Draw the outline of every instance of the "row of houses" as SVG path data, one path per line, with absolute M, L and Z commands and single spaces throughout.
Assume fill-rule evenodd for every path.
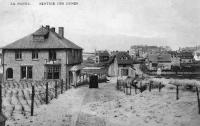
M 93 66 L 98 67 L 104 67 L 106 69 L 108 76 L 120 76 L 120 77 L 124 76 L 135 77 L 135 70 L 133 66 L 133 60 L 129 54 L 128 52 L 122 51 L 113 51 L 110 53 L 106 50 L 95 50 L 95 53 L 86 59 L 88 60 L 83 62 L 87 62 L 87 63 L 91 61 L 92 58 L 93 60 Z
M 62 79 L 67 81 L 67 83 L 73 83 L 77 78 L 83 69 L 83 49 L 71 41 L 64 37 L 64 27 L 59 27 L 57 33 L 55 27 L 51 27 L 48 25 L 42 26 L 37 30 L 31 34 L 28 35 L 2 48 L 2 59 L 1 63 L 3 67 L 3 81 L 11 81 L 34 80 L 38 80 L 49 79 L 47 80 L 56 79 Z M 131 58 L 127 52 L 118 52 L 114 55 L 110 56 L 109 51 L 95 51 L 94 56 L 95 60 L 94 64 L 106 64 L 102 66 L 107 68 L 107 74 L 111 76 L 134 76 L 133 67 L 133 62 Z
M 92 56 L 94 61 L 89 63 L 99 65 L 106 68 L 108 76 L 127 76 L 134 77 L 135 73 L 133 57 L 130 56 L 130 51 L 125 52 L 119 51 L 114 51 L 110 53 L 106 50 L 100 51 L 96 51 L 93 53 L 83 55 L 83 49 L 71 41 L 64 37 L 64 27 L 59 27 L 57 33 L 55 27 L 51 27 L 48 25 L 45 26 L 41 26 L 38 30 L 2 48 L 2 58 L 1 62 L 3 67 L 3 80 L 13 80 L 17 81 L 26 80 L 61 79 L 65 80 L 69 83 L 73 83 L 77 78 L 81 72 L 82 68 L 86 65 L 83 63 L 83 56 L 88 56 L 84 60 L 88 60 Z M 145 56 L 146 61 L 146 65 L 149 70 L 157 70 L 157 68 L 161 68 L 165 70 L 170 70 L 172 66 L 180 66 L 184 64 L 194 63 L 194 58 L 193 53 L 189 52 L 185 52 L 165 51 L 169 48 L 159 47 L 159 48 L 152 46 L 134 46 L 132 49 L 138 50 L 138 55 L 142 57 L 140 53 L 156 50 L 155 53 L 150 53 Z M 200 58 L 200 51 L 195 53 L 196 59 Z M 166 53 L 156 53 L 161 51 L 162 52 L 168 52 Z
M 195 60 L 192 52 L 182 52 L 172 51 L 168 51 L 168 52 L 152 54 L 149 54 L 146 59 L 146 65 L 149 70 L 157 70 L 157 68 L 161 68 L 163 70 L 172 70 L 170 69 L 174 66 L 183 67 L 187 65 L 187 66 L 192 64 L 195 63 Z

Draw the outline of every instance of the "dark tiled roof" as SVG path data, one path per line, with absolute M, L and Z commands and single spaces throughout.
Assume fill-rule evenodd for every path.
M 117 63 L 120 65 L 132 65 L 133 63 L 133 61 L 130 55 L 126 52 L 118 52 L 116 55 Z
M 180 58 L 185 59 L 192 59 L 193 57 L 193 52 L 180 52 Z
M 44 27 L 42 27 L 32 34 L 26 36 L 8 45 L 2 48 L 5 49 L 66 49 L 70 48 L 75 49 L 83 49 L 69 40 L 68 39 L 59 37 L 60 36 L 56 33 L 51 31 L 46 31 L 48 30 Z M 33 35 L 48 35 L 44 40 L 43 42 L 34 42 L 33 39 Z

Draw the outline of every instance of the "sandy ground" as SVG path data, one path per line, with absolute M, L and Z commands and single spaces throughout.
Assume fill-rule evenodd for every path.
M 7 125 L 15 125 L 19 126 L 23 125 L 30 126 L 92 126 L 175 126 L 200 126 L 200 116 L 198 113 L 196 93 L 187 91 L 180 91 L 180 99 L 176 101 L 176 96 L 175 89 L 169 86 L 162 89 L 160 93 L 157 89 L 153 89 L 150 93 L 148 90 L 141 93 L 138 91 L 136 95 L 133 88 L 131 95 L 126 95 L 122 92 L 115 89 L 116 83 L 116 78 L 112 78 L 109 83 L 103 83 L 99 84 L 99 89 L 89 89 L 88 86 L 83 86 L 75 89 L 71 89 L 61 95 L 56 99 L 52 100 L 49 105 L 41 105 L 40 108 L 37 108 L 33 117 L 24 118 L 13 121 L 7 121 Z

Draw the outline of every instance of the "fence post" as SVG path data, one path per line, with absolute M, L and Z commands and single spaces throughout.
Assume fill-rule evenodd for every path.
M 2 113 L 2 83 L 0 83 L 0 113 Z
M 142 80 L 140 83 L 140 91 L 142 94 Z
M 46 104 L 48 104 L 48 82 L 46 82 Z
M 61 95 L 63 92 L 63 79 L 61 79 Z
M 200 115 L 200 105 L 199 92 L 198 87 L 196 87 L 197 97 L 198 104 L 198 108 L 199 112 L 198 112 Z
M 134 85 L 135 85 L 135 94 L 137 94 L 137 88 L 136 81 Z
M 35 89 L 33 84 L 32 88 L 32 92 L 31 103 L 31 116 L 33 116 L 34 108 L 34 101 Z
M 55 98 L 57 98 L 57 81 L 55 79 Z
M 131 91 L 132 81 L 130 84 L 130 94 L 131 96 Z
M 119 90 L 118 83 L 118 79 L 117 82 L 117 90 Z
M 176 100 L 180 99 L 179 98 L 179 85 L 176 85 Z
M 123 80 L 123 84 L 124 94 L 126 90 L 125 88 L 125 84 Z
M 159 93 L 161 90 L 161 81 L 159 84 Z
M 150 81 L 149 86 L 149 92 L 151 92 L 151 87 L 152 81 Z

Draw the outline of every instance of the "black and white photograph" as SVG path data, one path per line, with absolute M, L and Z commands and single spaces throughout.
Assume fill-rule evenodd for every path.
M 200 10 L 200 0 L 0 0 L 0 126 L 200 126 Z

